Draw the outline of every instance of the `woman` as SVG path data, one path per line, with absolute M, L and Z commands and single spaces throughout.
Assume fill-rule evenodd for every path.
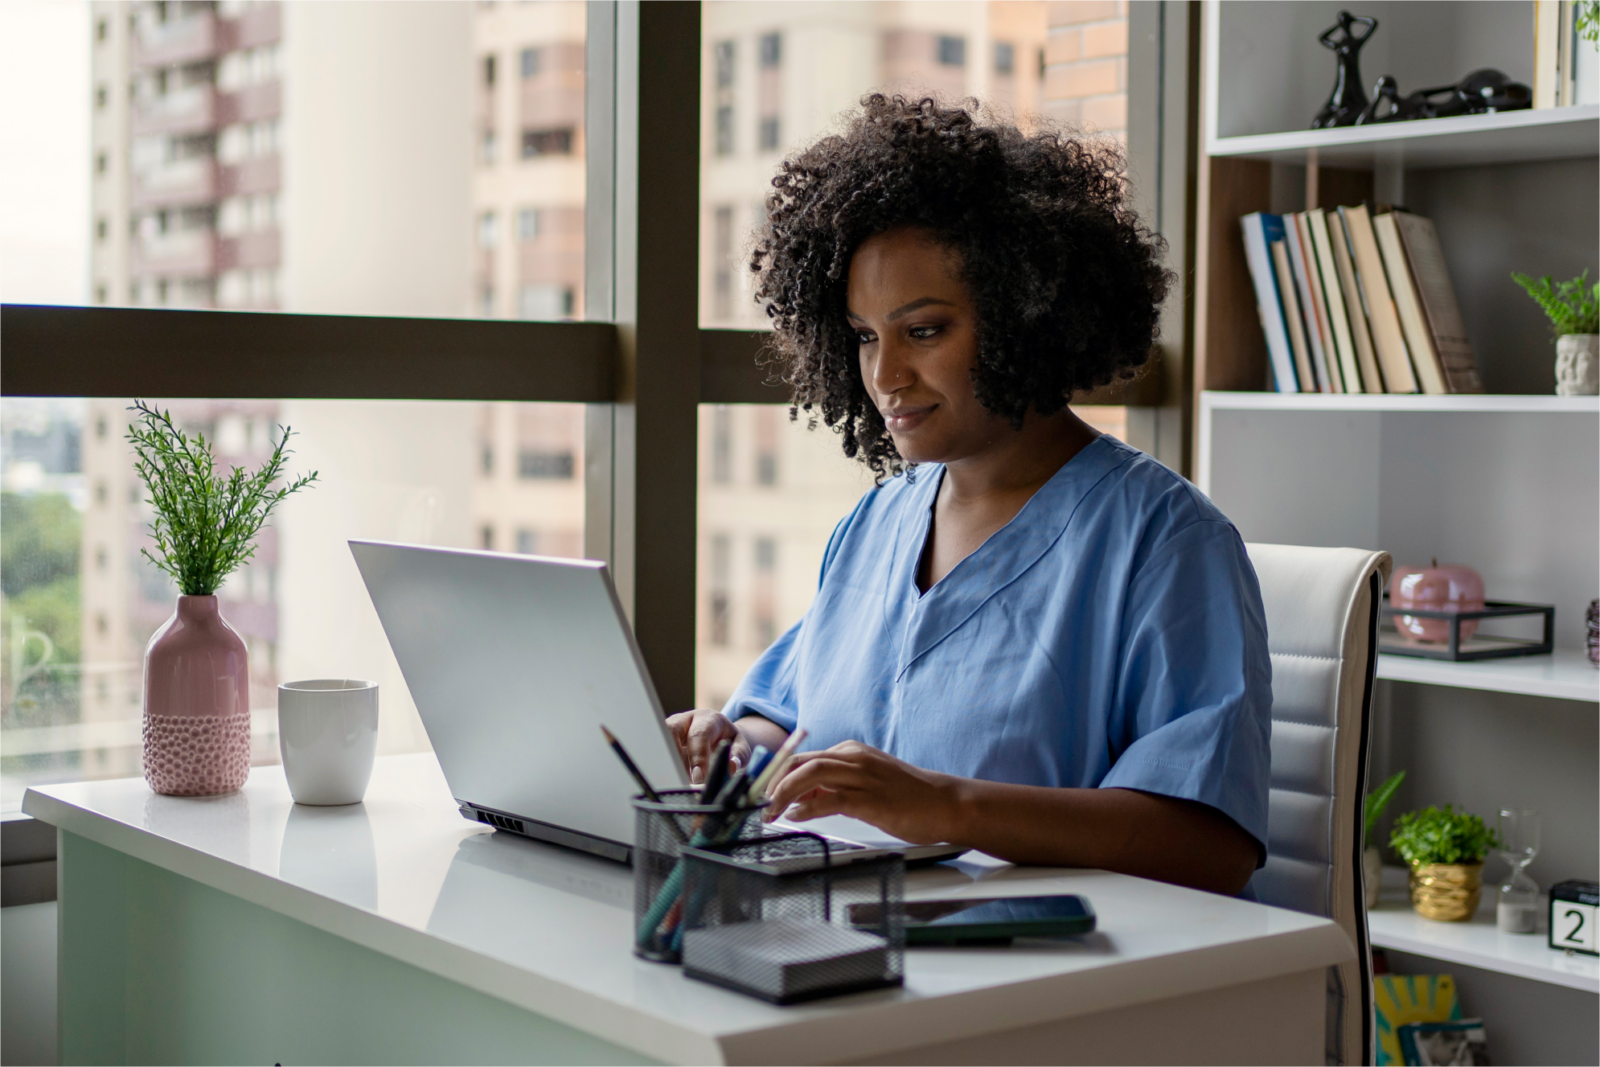
M 1014 862 L 1102 868 L 1237 894 L 1265 855 L 1271 673 L 1258 585 L 1236 529 L 1197 489 L 1145 455 L 1090 428 L 1067 408 L 1071 395 L 1129 375 L 1147 359 L 1171 276 L 1160 264 L 1161 243 L 1129 211 L 1119 155 L 1111 147 L 981 122 L 962 109 L 872 95 L 842 135 L 827 137 L 783 164 L 752 261 L 797 404 L 841 433 L 845 454 L 865 462 L 880 479 L 832 535 L 812 608 L 755 663 L 725 708 L 676 714 L 668 721 L 695 779 L 725 737 L 742 760 L 756 743 L 774 749 L 798 726 L 808 730 L 806 749 L 773 791 L 771 810 L 798 820 L 846 813 L 913 843 L 959 843 Z

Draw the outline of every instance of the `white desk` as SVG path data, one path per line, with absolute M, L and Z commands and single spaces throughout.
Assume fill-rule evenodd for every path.
M 1083 938 L 995 949 L 907 951 L 905 987 L 781 1008 L 684 978 L 678 968 L 637 960 L 630 952 L 632 873 L 620 865 L 490 831 L 459 816 L 432 755 L 380 759 L 365 805 L 320 809 L 294 806 L 278 767 L 256 767 L 242 793 L 194 800 L 153 795 L 140 778 L 29 789 L 23 810 L 60 830 L 62 1062 L 1220 1062 L 1322 1062 L 1325 968 L 1354 956 L 1344 933 L 1330 921 L 1101 871 L 1010 867 L 979 856 L 911 875 L 908 896 L 1082 892 L 1099 914 L 1099 931 Z

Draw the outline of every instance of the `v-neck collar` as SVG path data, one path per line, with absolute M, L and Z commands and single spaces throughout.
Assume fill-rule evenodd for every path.
M 917 574 L 932 524 L 934 506 L 946 471 L 942 465 L 925 467 L 901 515 L 895 560 L 888 569 L 885 619 L 900 619 L 903 630 L 896 674 L 897 681 L 912 664 L 970 618 L 988 600 L 1031 568 L 1061 536 L 1082 500 L 1094 486 L 1137 453 L 1103 434 L 1068 461 L 1026 502 L 1017 514 L 924 593 L 917 587 Z

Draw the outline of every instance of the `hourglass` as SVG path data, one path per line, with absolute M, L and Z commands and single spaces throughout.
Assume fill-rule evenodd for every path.
M 1500 930 L 1511 933 L 1531 934 L 1535 932 L 1539 906 L 1539 887 L 1524 871 L 1536 856 L 1539 847 L 1540 817 L 1538 811 L 1506 809 L 1500 811 L 1498 820 L 1499 850 L 1511 869 L 1509 879 L 1499 888 L 1497 906 L 1497 925 Z

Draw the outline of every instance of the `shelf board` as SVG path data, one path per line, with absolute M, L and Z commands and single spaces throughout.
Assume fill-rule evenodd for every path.
M 1406 872 L 1400 868 L 1384 868 L 1384 886 L 1378 907 L 1368 911 L 1369 936 L 1373 946 L 1399 951 L 1600 994 L 1600 958 L 1568 954 L 1548 947 L 1543 919 L 1537 934 L 1521 935 L 1503 933 L 1495 927 L 1495 888 L 1485 885 L 1479 912 L 1469 923 L 1438 922 L 1422 918 L 1411 908 L 1405 889 Z
M 1600 702 L 1600 671 L 1589 663 L 1584 652 L 1558 651 L 1552 655 L 1520 657 L 1474 662 L 1454 662 L 1386 654 L 1379 654 L 1376 676 L 1383 679 L 1594 702 Z
M 1202 407 L 1213 411 L 1228 410 L 1454 412 L 1531 412 L 1600 414 L 1600 396 L 1565 397 L 1552 395 L 1466 394 L 1436 395 L 1410 394 L 1345 394 L 1208 391 L 1201 394 Z
M 1368 169 L 1383 161 L 1413 168 L 1440 167 L 1594 157 L 1600 153 L 1600 104 L 1350 127 L 1219 138 L 1210 144 L 1208 154 L 1306 165 L 1313 158 L 1322 166 Z

